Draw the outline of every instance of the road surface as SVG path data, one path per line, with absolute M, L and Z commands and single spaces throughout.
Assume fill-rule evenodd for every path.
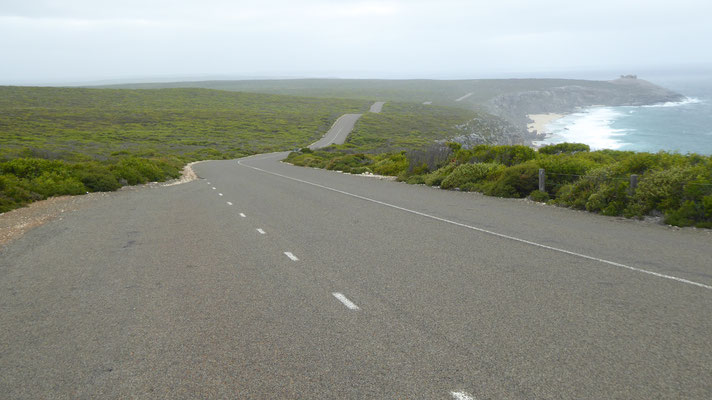
M 195 165 L 201 179 L 182 185 L 120 192 L 33 230 L 0 251 L 0 394 L 9 399 L 59 398 L 434 399 L 520 399 L 561 398 L 593 399 L 712 398 L 712 295 L 711 234 L 700 230 L 680 230 L 540 205 L 281 164 L 285 152 Z
M 327 133 L 320 139 L 308 147 L 311 149 L 316 149 L 326 147 L 333 144 L 343 144 L 348 136 L 354 128 L 355 124 L 362 115 L 363 114 L 346 114 L 338 118 Z M 369 112 L 376 113 L 380 113 L 385 102 L 376 102 L 371 105 Z
M 473 95 L 473 92 L 470 92 L 466 94 L 456 99 L 455 98 L 455 102 L 459 102 L 468 98 Z
M 375 113 L 380 113 L 385 102 L 381 101 L 377 102 L 375 102 L 370 108 L 370 112 Z

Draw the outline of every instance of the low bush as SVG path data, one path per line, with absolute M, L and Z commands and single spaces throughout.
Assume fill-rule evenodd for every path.
M 525 197 L 538 188 L 538 167 L 535 162 L 531 161 L 525 163 L 516 165 L 505 169 L 497 176 L 495 180 L 488 182 L 482 186 L 483 193 L 490 196 L 505 197 Z
M 332 170 L 336 170 L 346 172 L 350 172 L 354 168 L 360 168 L 371 164 L 372 160 L 363 154 L 350 154 L 336 157 L 330 160 L 326 165 L 326 169 Z
M 179 176 L 182 163 L 178 160 L 158 159 L 142 159 L 131 157 L 117 160 L 108 160 L 104 162 L 91 161 L 77 162 L 23 158 L 0 163 L 0 212 L 5 212 L 32 202 L 53 196 L 68 195 L 76 195 L 96 191 L 113 191 L 125 184 L 136 184 L 151 181 L 161 181 Z
M 636 190 L 632 200 L 631 209 L 638 215 L 644 215 L 656 210 L 666 213 L 671 212 L 681 207 L 684 197 L 684 187 L 686 182 L 690 181 L 693 174 L 691 169 L 675 167 L 670 169 L 651 171 L 642 178 Z
M 537 190 L 533 190 L 528 197 L 532 201 L 545 203 L 549 201 L 550 197 L 548 193 L 543 191 Z
M 457 166 L 453 163 L 448 165 L 447 165 L 436 170 L 426 175 L 424 179 L 424 183 L 430 186 L 440 186 L 442 182 Z
M 452 153 L 440 168 L 433 170 L 425 160 L 424 153 L 390 153 L 355 155 L 333 152 L 316 152 L 312 154 L 290 155 L 289 159 L 297 165 L 313 163 L 343 162 L 356 173 L 367 168 L 378 174 L 396 176 L 402 181 L 465 191 L 479 191 L 487 195 L 503 197 L 529 197 L 536 201 L 545 201 L 562 206 L 609 215 L 632 217 L 662 214 L 667 223 L 683 226 L 712 227 L 712 157 L 693 154 L 687 155 L 661 152 L 655 154 L 608 150 L 590 152 L 584 145 L 570 144 L 553 146 L 537 153 L 522 146 L 497 146 L 479 145 L 467 150 L 456 144 L 447 144 Z M 544 168 L 547 176 L 546 192 L 538 192 L 538 168 Z M 639 184 L 634 192 L 629 186 L 631 173 L 639 175 Z M 23 164 L 22 171 L 33 169 Z
M 490 163 L 477 163 L 475 164 L 465 164 L 457 166 L 442 182 L 440 186 L 444 189 L 460 188 L 464 185 L 469 183 L 471 184 L 478 183 L 504 170 L 506 168 L 500 164 Z
M 557 154 L 566 153 L 589 152 L 590 148 L 588 145 L 580 143 L 570 143 L 566 142 L 558 144 L 545 146 L 538 149 L 538 153 L 543 154 L 553 155 Z
M 536 152 L 532 149 L 526 146 L 518 145 L 503 145 L 499 146 L 483 145 L 479 145 L 467 150 L 464 149 L 456 152 L 456 159 L 459 164 L 472 163 L 498 163 L 507 166 L 513 166 L 536 158 Z
M 373 173 L 380 175 L 393 176 L 397 176 L 405 172 L 408 168 L 408 161 L 405 155 L 402 152 L 389 155 L 374 163 L 371 167 Z

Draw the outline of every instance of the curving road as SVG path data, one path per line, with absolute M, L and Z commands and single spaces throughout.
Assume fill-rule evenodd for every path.
M 311 149 L 316 149 L 326 147 L 333 144 L 343 144 L 349 134 L 353 129 L 357 121 L 363 114 L 345 114 L 338 118 L 327 133 L 319 140 L 308 147 Z
M 338 118 L 327 133 L 319 140 L 308 147 L 311 149 L 319 149 L 334 144 L 343 144 L 348 136 L 354 128 L 355 124 L 362 115 L 363 114 L 345 114 Z M 376 102 L 371 105 L 369 112 L 374 113 L 380 113 L 385 102 Z
M 34 230 L 0 251 L 0 393 L 6 398 L 303 398 L 316 399 L 350 398 L 498 399 L 571 398 L 603 399 L 712 398 L 712 296 L 711 235 L 705 231 L 679 230 L 534 204 L 298 167 L 279 162 L 287 153 L 275 153 L 237 160 L 206 162 L 194 167 L 201 179 L 187 184 L 114 193 L 105 200 Z

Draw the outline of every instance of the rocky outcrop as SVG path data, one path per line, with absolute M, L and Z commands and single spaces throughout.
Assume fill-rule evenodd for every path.
M 531 122 L 527 116 L 531 114 L 557 113 L 561 114 L 573 112 L 580 108 L 598 105 L 609 106 L 635 106 L 678 101 L 684 100 L 684 96 L 633 76 L 625 76 L 612 81 L 591 81 L 589 85 L 575 85 L 554 87 L 547 89 L 503 94 L 495 97 L 487 102 L 485 106 L 487 111 L 513 124 L 520 133 L 518 135 L 524 138 L 522 144 L 534 139 L 534 135 L 527 133 L 526 125 Z M 513 135 L 504 136 L 502 142 L 510 142 Z
M 505 144 L 509 145 L 527 143 L 533 139 L 532 135 L 525 130 L 523 131 L 508 121 L 500 117 L 490 114 L 482 112 L 475 118 L 455 127 L 463 134 L 452 139 L 466 147 L 469 147 L 481 144 L 493 144 L 500 145 Z

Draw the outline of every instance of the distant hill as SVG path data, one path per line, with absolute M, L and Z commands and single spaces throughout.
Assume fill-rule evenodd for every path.
M 509 126 L 501 125 L 495 129 L 500 131 L 496 144 L 527 143 L 534 138 L 525 128 L 529 120 L 527 115 L 553 112 L 558 113 L 568 113 L 579 107 L 598 105 L 639 105 L 682 100 L 684 96 L 633 76 L 624 76 L 619 79 L 608 81 L 557 79 L 492 79 L 470 80 L 403 80 L 343 79 L 292 79 L 213 81 L 123 84 L 103 87 L 127 89 L 185 88 L 202 88 L 235 91 L 299 96 L 391 101 L 404 102 L 451 107 L 490 113 L 507 121 Z
M 684 100 L 684 96 L 646 81 L 630 77 L 623 77 L 612 81 L 600 82 L 594 85 L 588 84 L 569 84 L 548 88 L 510 93 L 503 93 L 487 101 L 486 106 L 488 111 L 505 119 L 520 127 L 525 127 L 528 121 L 527 115 L 531 114 L 554 113 L 569 113 L 580 107 L 586 107 L 595 105 L 616 106 L 635 106 Z
M 143 83 L 102 86 L 106 88 L 129 89 L 186 88 L 203 88 L 234 91 L 314 97 L 343 98 L 421 103 L 430 102 L 435 105 L 440 105 L 471 109 L 501 94 L 538 90 L 561 86 L 579 85 L 595 87 L 605 87 L 609 83 L 598 81 L 555 79 L 496 79 L 474 80 L 388 80 L 366 79 L 286 79 L 284 80 L 256 80 L 210 81 L 160 83 Z M 456 102 L 456 100 L 471 93 L 472 94 Z

